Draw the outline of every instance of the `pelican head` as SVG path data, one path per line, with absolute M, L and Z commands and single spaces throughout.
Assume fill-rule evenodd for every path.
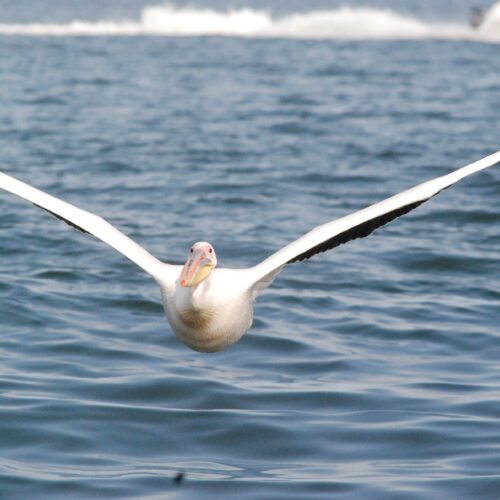
M 190 248 L 188 258 L 182 269 L 179 279 L 182 287 L 191 287 L 196 285 L 208 277 L 210 273 L 217 263 L 215 252 L 211 244 L 207 242 L 197 242 Z

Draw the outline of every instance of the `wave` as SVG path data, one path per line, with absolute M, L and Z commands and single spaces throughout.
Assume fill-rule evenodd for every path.
M 9 35 L 36 35 L 71 36 L 75 35 L 108 36 L 130 35 L 200 36 L 273 37 L 313 39 L 345 39 L 350 40 L 389 39 L 462 39 L 500 42 L 500 12 L 488 12 L 480 28 L 475 30 L 465 24 L 430 23 L 385 9 L 344 7 L 336 9 L 293 14 L 275 19 L 268 11 L 245 8 L 223 12 L 204 8 L 177 7 L 173 5 L 143 7 L 139 20 L 104 20 L 93 22 L 77 20 L 64 24 L 35 23 L 23 24 L 0 24 L 0 34 Z

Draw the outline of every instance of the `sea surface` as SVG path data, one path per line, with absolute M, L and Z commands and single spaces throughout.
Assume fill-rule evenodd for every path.
M 304 262 L 288 266 L 256 303 L 254 325 L 238 344 L 218 354 L 197 354 L 179 342 L 165 320 L 156 283 L 126 258 L 94 238 L 78 232 L 18 197 L 0 191 L 0 498 L 5 499 L 444 499 L 497 499 L 500 489 L 500 170 L 499 165 L 468 178 L 375 233 Z M 500 149 L 500 30 L 471 30 L 466 19 L 472 2 L 428 2 L 334 2 L 288 3 L 223 2 L 158 5 L 145 3 L 25 1 L 0 3 L 0 169 L 63 199 L 102 216 L 161 259 L 180 265 L 193 241 L 208 240 L 215 246 L 221 267 L 250 267 L 317 225 L 335 219 Z

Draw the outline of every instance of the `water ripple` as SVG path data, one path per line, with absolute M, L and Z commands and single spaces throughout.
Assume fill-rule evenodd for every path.
M 177 341 L 165 320 L 156 284 L 120 254 L 7 194 L 0 193 L 0 444 L 0 481 L 5 498 L 300 498 L 495 498 L 499 489 L 499 409 L 498 168 L 468 179 L 369 237 L 286 269 L 256 302 L 254 326 L 234 348 L 208 356 L 190 351 Z M 448 41 L 364 42 L 214 37 L 4 37 L 0 37 L 2 170 L 103 216 L 157 256 L 179 265 L 192 241 L 206 239 L 215 243 L 221 265 L 238 267 L 255 264 L 316 225 L 344 215 L 498 149 L 498 58 L 490 45 Z

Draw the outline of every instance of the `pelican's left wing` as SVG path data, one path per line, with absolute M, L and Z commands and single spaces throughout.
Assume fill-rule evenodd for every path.
M 443 190 L 454 184 L 463 178 L 500 162 L 500 151 L 497 152 L 448 174 L 423 183 L 417 186 L 349 215 L 317 227 L 272 255 L 251 269 L 252 274 L 255 278 L 254 293 L 256 295 L 271 283 L 276 275 L 280 272 L 284 265 L 304 260 L 354 239 L 368 236 L 377 228 L 414 209 Z
M 70 204 L 35 188 L 6 174 L 0 172 L 0 188 L 12 193 L 31 202 L 84 233 L 90 233 L 123 254 L 131 260 L 157 280 L 165 280 L 169 274 L 175 274 L 177 266 L 171 266 L 160 261 L 101 217 Z

